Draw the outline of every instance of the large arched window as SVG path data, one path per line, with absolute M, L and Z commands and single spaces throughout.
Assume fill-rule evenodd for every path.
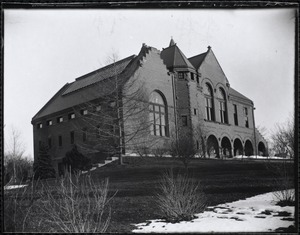
M 227 116 L 227 111 L 226 100 L 226 96 L 224 90 L 221 88 L 219 88 L 218 91 L 219 108 L 220 115 L 220 119 L 221 123 L 228 123 Z
M 206 119 L 214 121 L 215 120 L 214 115 L 214 111 L 213 98 L 213 94 L 211 86 L 207 83 L 206 83 L 204 87 L 205 103 Z
M 167 114 L 167 110 L 166 105 L 162 96 L 158 93 L 159 92 L 153 91 L 150 97 L 149 112 L 150 123 L 151 121 L 150 130 L 152 135 L 161 136 L 168 136 L 168 127 Z

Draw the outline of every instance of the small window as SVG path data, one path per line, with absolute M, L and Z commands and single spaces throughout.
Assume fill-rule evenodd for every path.
M 197 115 L 197 109 L 194 108 L 194 115 Z
M 81 115 L 87 115 L 88 114 L 88 110 L 87 109 L 83 109 L 82 111 L 81 109 Z
M 75 135 L 74 131 L 71 131 L 70 134 L 70 142 L 72 145 L 73 143 L 74 145 Z
M 101 131 L 100 126 L 99 124 L 96 128 L 96 138 L 100 138 Z
M 183 115 L 182 118 L 182 125 L 184 126 L 188 126 L 188 119 L 186 115 Z
M 109 106 L 110 104 L 110 107 L 115 107 L 116 106 L 116 102 L 112 101 L 114 102 L 110 102 Z
M 178 79 L 184 79 L 184 72 L 178 72 Z
M 69 120 L 74 119 L 75 119 L 75 113 L 71 113 L 68 115 L 69 119 Z
M 52 148 L 52 141 L 51 137 L 48 137 L 48 145 L 49 149 Z
M 57 123 L 62 123 L 63 121 L 63 117 L 62 116 L 57 118 Z
M 38 123 L 40 124 L 37 124 L 37 128 L 40 129 L 44 128 L 43 127 L 42 123 Z
M 85 142 L 87 139 L 87 129 L 85 128 L 81 131 L 83 131 L 82 135 L 83 133 L 82 138 L 83 142 Z
M 96 112 L 101 111 L 101 105 L 99 105 L 95 107 L 95 111 L 98 111 Z
M 199 75 L 197 75 L 196 78 L 197 83 L 199 84 L 200 83 L 199 80 Z
M 47 126 L 52 126 L 53 124 L 52 120 L 48 120 L 47 122 Z
M 194 73 L 191 73 L 191 80 L 195 81 L 194 80 Z
M 62 147 L 62 136 L 60 134 L 58 137 L 58 143 L 59 147 Z

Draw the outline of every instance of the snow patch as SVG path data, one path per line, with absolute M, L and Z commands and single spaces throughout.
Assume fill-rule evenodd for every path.
M 222 204 L 208 208 L 202 213 L 194 215 L 198 218 L 191 221 L 183 221 L 175 224 L 166 222 L 159 219 L 148 221 L 144 223 L 136 224 L 137 229 L 136 229 L 131 232 L 142 233 L 176 233 L 215 232 L 269 232 L 274 231 L 279 228 L 286 228 L 294 224 L 294 207 L 289 206 L 283 207 L 277 206 L 273 196 L 273 192 L 263 194 L 230 203 Z

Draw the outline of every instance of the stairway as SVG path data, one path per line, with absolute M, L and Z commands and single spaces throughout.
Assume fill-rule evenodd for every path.
M 111 162 L 115 161 L 119 159 L 118 157 L 110 157 L 108 158 L 107 158 L 103 161 L 101 163 L 93 164 L 93 167 L 87 171 L 81 171 L 81 174 L 85 174 L 92 171 L 96 170 L 96 169 L 104 166 L 111 163 Z

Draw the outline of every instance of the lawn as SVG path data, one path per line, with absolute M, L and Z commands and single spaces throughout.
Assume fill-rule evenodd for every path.
M 90 173 L 94 179 L 108 177 L 110 182 L 110 193 L 117 192 L 111 205 L 112 211 L 112 217 L 108 232 L 130 232 L 134 228 L 132 224 L 140 223 L 153 218 L 162 218 L 155 200 L 155 198 L 159 190 L 159 184 L 162 173 L 168 169 L 173 168 L 175 172 L 185 172 L 183 164 L 177 160 L 169 158 L 136 158 L 124 157 L 124 165 L 120 166 L 115 163 L 96 170 Z M 276 187 L 274 180 L 274 172 L 269 169 L 268 165 L 271 164 L 263 161 L 239 160 L 223 160 L 201 159 L 195 159 L 189 164 L 188 173 L 197 181 L 199 181 L 207 198 L 207 206 L 213 206 L 221 203 L 230 202 L 267 192 L 273 191 Z
M 159 191 L 159 186 L 162 173 L 171 168 L 176 172 L 185 172 L 182 162 L 172 158 L 136 157 L 124 157 L 124 165 L 118 165 L 117 161 L 90 172 L 92 179 L 96 181 L 106 178 L 109 178 L 109 194 L 114 196 L 110 204 L 111 210 L 111 220 L 107 232 L 129 233 L 136 227 L 132 224 L 142 223 L 148 220 L 162 218 L 156 202 L 156 196 Z M 244 160 L 224 160 L 202 159 L 193 159 L 188 168 L 188 173 L 195 181 L 199 182 L 206 196 L 206 202 L 207 206 L 215 206 L 219 204 L 232 202 L 260 194 L 273 191 L 278 189 L 277 185 L 274 180 L 276 173 L 270 166 L 275 164 L 279 165 L 281 163 L 271 163 L 266 161 Z M 25 231 L 40 232 L 28 227 Z

